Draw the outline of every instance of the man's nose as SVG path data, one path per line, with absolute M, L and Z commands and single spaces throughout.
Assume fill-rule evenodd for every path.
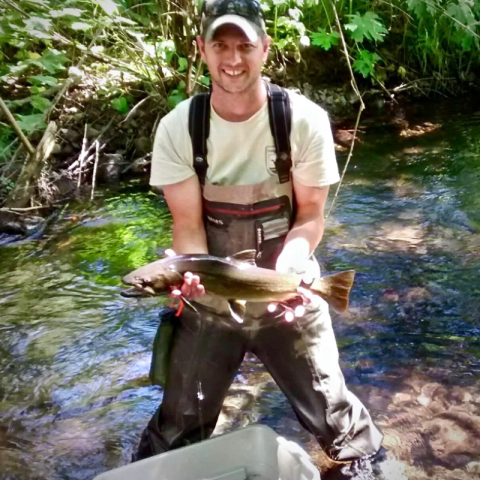
M 235 67 L 236 65 L 240 65 L 240 64 L 242 60 L 241 56 L 241 52 L 236 48 L 230 48 L 228 52 L 228 63 L 229 63 L 231 67 Z

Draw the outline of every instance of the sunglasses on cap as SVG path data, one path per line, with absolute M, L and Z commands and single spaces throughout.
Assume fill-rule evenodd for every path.
M 214 18 L 229 14 L 235 14 L 244 17 L 260 26 L 263 19 L 263 15 L 260 4 L 257 0 L 208 0 L 203 3 L 202 12 L 205 17 Z

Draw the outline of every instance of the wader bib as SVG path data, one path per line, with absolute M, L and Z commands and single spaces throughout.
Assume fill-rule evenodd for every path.
M 248 303 L 244 323 L 239 324 L 232 318 L 226 301 L 208 295 L 193 303 L 197 311 L 184 307 L 176 329 L 162 403 L 143 433 L 136 459 L 141 459 L 208 438 L 213 432 L 225 397 L 247 351 L 255 354 L 266 367 L 291 404 L 301 424 L 312 433 L 330 457 L 336 460 L 351 460 L 375 453 L 380 447 L 382 436 L 373 423 L 368 412 L 356 396 L 347 390 L 338 361 L 338 353 L 327 304 L 321 299 L 314 305 L 308 305 L 304 316 L 289 323 L 266 310 L 266 304 Z M 287 234 L 294 220 L 294 205 L 291 179 L 290 130 L 291 116 L 288 94 L 275 85 L 268 85 L 268 95 L 270 124 L 277 156 L 276 175 L 261 183 L 251 185 L 231 186 L 211 185 L 207 179 L 207 143 L 210 114 L 210 96 L 206 94 L 197 95 L 191 102 L 189 125 L 193 148 L 195 169 L 203 188 L 204 221 L 210 254 L 225 257 L 246 249 L 256 249 L 258 266 L 273 269 Z

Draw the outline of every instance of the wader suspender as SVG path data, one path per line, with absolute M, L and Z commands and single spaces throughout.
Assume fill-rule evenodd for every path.
M 275 167 L 281 184 L 289 181 L 292 164 L 290 139 L 291 125 L 291 114 L 290 101 L 287 92 L 279 86 L 271 84 L 266 84 L 267 88 L 270 129 L 274 139 L 276 154 Z M 210 126 L 210 93 L 202 93 L 193 97 L 189 111 L 189 130 L 193 148 L 194 168 L 201 184 L 204 185 L 208 167 L 207 156 L 207 142 Z

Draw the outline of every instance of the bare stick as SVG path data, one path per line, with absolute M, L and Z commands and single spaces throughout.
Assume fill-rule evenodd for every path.
M 98 164 L 99 158 L 99 143 L 98 138 L 95 142 L 95 149 L 96 147 L 95 156 L 95 160 L 93 173 L 92 178 L 92 179 L 91 200 L 95 199 L 94 198 L 95 187 L 97 171 Z
M 352 157 L 355 140 L 358 129 L 359 124 L 362 111 L 363 110 L 362 105 L 360 105 L 354 130 L 353 134 L 353 138 L 350 146 L 350 150 L 338 185 L 331 203 L 328 211 L 324 218 L 326 219 L 329 217 L 337 197 L 338 197 L 339 192 L 350 161 Z
M 365 108 L 363 100 L 358 88 L 350 61 L 348 50 L 343 33 L 342 27 L 334 1 L 332 0 L 331 3 L 335 16 L 336 22 L 342 42 L 343 49 L 351 77 L 351 85 L 360 102 L 360 104 L 351 144 L 349 154 L 345 165 L 338 185 L 336 191 L 325 218 L 326 220 L 331 212 L 337 198 L 350 161 L 352 157 L 357 132 L 362 112 Z
M 82 171 L 84 162 L 84 159 L 86 155 L 86 151 L 87 133 L 88 125 L 86 124 L 85 123 L 84 136 L 82 143 L 82 148 L 79 159 L 80 166 L 79 168 L 79 172 L 77 180 L 77 195 L 81 184 Z
M 108 124 L 102 130 L 98 136 L 96 140 L 99 140 L 108 129 L 116 118 L 117 117 L 112 117 L 112 118 Z M 77 167 L 79 163 L 79 159 L 78 159 L 70 165 L 67 169 L 68 171 L 72 171 L 73 170 Z M 88 155 L 94 146 L 94 141 L 88 148 L 85 154 L 86 155 Z M 100 149 L 101 151 L 106 145 L 107 144 L 103 144 Z
M 125 119 L 120 122 L 119 125 L 120 125 L 129 120 L 129 119 L 136 110 L 146 101 L 151 97 L 149 96 L 147 96 L 136 104 L 130 111 Z
M 35 154 L 35 150 L 23 132 L 18 124 L 7 106 L 4 102 L 0 96 L 0 108 L 4 113 L 13 129 L 31 156 Z
M 5 212 L 13 212 L 11 213 L 24 212 L 31 211 L 41 209 L 47 209 L 52 207 L 48 205 L 49 206 L 38 206 L 22 208 L 13 208 L 15 207 L 9 208 L 0 208 L 0 211 Z
M 345 39 L 343 33 L 342 27 L 334 1 L 330 1 L 334 12 L 337 25 L 342 42 L 344 53 L 347 63 L 351 77 L 351 84 L 354 91 L 360 101 L 362 110 L 366 108 L 364 104 L 356 82 L 351 64 Z

